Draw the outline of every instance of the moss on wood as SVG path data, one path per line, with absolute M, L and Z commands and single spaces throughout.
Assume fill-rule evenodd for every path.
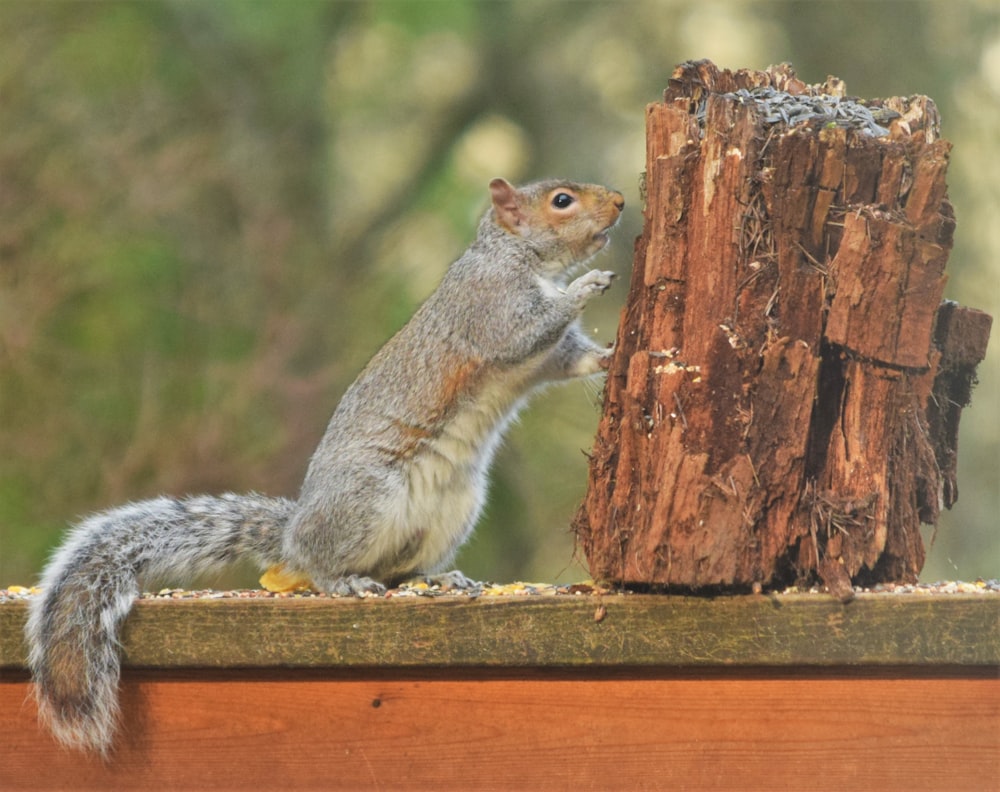
M 140 600 L 124 629 L 124 665 L 140 668 L 380 667 L 384 668 L 471 667 L 839 666 L 1000 665 L 1000 597 L 991 595 L 936 595 L 862 594 L 846 605 L 821 594 L 705 598 L 645 595 L 408 599 L 391 600 L 309 599 L 244 599 Z M 0 667 L 24 667 L 23 626 L 27 609 L 23 601 L 0 606 Z

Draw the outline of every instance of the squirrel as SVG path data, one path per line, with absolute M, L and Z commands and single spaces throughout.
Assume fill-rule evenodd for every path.
M 488 469 L 504 431 L 532 391 L 545 383 L 597 374 L 605 370 L 612 349 L 600 347 L 581 330 L 579 318 L 588 300 L 609 288 L 615 273 L 594 269 L 570 281 L 574 271 L 605 247 L 625 205 L 622 193 L 597 185 L 550 179 L 517 188 L 498 177 L 489 183 L 492 204 L 480 221 L 475 241 L 448 269 L 440 284 L 406 324 L 378 351 L 342 397 L 310 462 L 298 500 L 247 495 L 164 497 L 132 503 L 92 515 L 73 527 L 42 573 L 39 594 L 31 600 L 25 633 L 40 719 L 65 746 L 108 755 L 118 727 L 119 634 L 145 579 L 189 578 L 239 559 L 250 559 L 263 567 L 280 566 L 308 577 L 318 590 L 339 595 L 383 593 L 387 586 L 446 569 L 472 531 L 484 505 Z M 431 579 L 460 589 L 478 586 L 456 570 Z

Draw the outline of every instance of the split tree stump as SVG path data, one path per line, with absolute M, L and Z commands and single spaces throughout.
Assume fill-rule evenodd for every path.
M 591 461 L 589 489 L 574 525 L 596 579 L 697 588 L 783 585 L 820 579 L 836 593 L 850 596 L 850 582 L 915 581 L 925 558 L 919 523 L 931 523 L 958 498 L 955 480 L 958 419 L 968 402 L 977 364 L 984 356 L 992 318 L 984 313 L 941 301 L 955 221 L 944 181 L 951 144 L 938 137 L 938 111 L 924 96 L 863 102 L 847 99 L 839 79 L 807 87 L 788 66 L 731 73 L 704 61 L 678 66 L 661 102 L 648 107 L 645 226 L 636 246 L 632 283 L 608 374 L 603 415 Z

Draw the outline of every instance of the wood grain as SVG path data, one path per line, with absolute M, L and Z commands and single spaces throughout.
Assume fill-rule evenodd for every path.
M 526 667 L 805 666 L 862 665 L 917 666 L 932 665 L 1000 665 L 1000 596 L 993 594 L 862 594 L 846 605 L 824 594 L 706 597 L 631 595 L 537 597 L 459 597 L 376 600 L 338 599 L 210 599 L 138 601 L 122 636 L 126 666 L 163 668 L 370 667 L 424 668 L 436 666 L 514 668 Z M 22 634 L 27 610 L 23 601 L 0 606 L 0 668 L 25 668 Z M 594 621 L 597 607 L 605 608 L 604 619 Z
M 822 673 L 672 672 L 459 672 L 444 670 L 402 677 L 385 672 L 127 672 L 123 688 L 130 739 L 107 765 L 60 751 L 37 730 L 24 676 L 6 674 L 0 688 L 0 786 L 5 790 L 302 790 L 429 789 L 440 790 L 813 789 L 890 790 L 996 789 L 1000 766 L 1000 682 L 992 672 L 959 679 L 926 670 L 870 674 L 846 671 Z
M 847 606 L 823 594 L 705 598 L 606 594 L 582 596 L 363 600 L 349 599 L 213 599 L 140 601 L 127 624 L 122 692 L 124 740 L 109 764 L 60 750 L 37 726 L 21 641 L 26 603 L 7 602 L 0 611 L 0 790 L 476 789 L 849 789 L 853 790 L 996 789 L 1000 773 L 1000 597 L 994 595 L 861 595 Z

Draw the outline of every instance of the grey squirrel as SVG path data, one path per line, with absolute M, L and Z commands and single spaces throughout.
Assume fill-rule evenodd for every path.
M 502 434 L 532 390 L 544 383 L 600 373 L 610 353 L 584 334 L 578 320 L 587 301 L 610 287 L 613 272 L 592 270 L 569 282 L 573 270 L 604 248 L 625 204 L 622 194 L 602 186 L 550 180 L 515 188 L 499 177 L 489 183 L 492 204 L 480 222 L 476 238 L 409 322 L 377 352 L 344 394 L 310 462 L 299 500 L 247 495 L 164 497 L 129 504 L 90 516 L 74 527 L 42 573 L 40 594 L 31 600 L 26 635 L 40 717 L 63 745 L 107 754 L 113 743 L 118 716 L 119 634 L 145 579 L 187 578 L 245 557 L 265 567 L 279 565 L 307 576 L 319 590 L 344 595 L 385 591 L 385 586 L 446 569 L 473 529 L 484 503 L 488 469 Z M 475 585 L 456 570 L 438 578 L 458 588 Z

